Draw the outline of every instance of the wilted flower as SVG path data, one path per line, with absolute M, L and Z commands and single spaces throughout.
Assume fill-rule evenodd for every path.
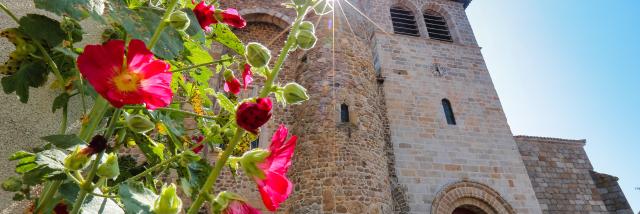
M 242 74 L 243 82 L 243 88 L 246 90 L 249 84 L 250 85 L 253 81 L 253 74 L 251 70 L 251 66 L 247 63 L 245 63 L 244 70 Z
M 228 8 L 220 13 L 222 18 L 222 22 L 230 26 L 237 28 L 243 28 L 245 27 L 247 23 L 245 19 L 241 17 L 241 16 L 237 10 L 233 8 Z
M 236 113 L 236 122 L 238 126 L 254 134 L 257 134 L 259 128 L 267 122 L 271 117 L 272 101 L 268 98 L 258 98 L 255 103 L 249 101 L 241 103 L 239 106 Z
M 126 57 L 127 61 L 123 63 L 125 51 L 125 43 L 121 40 L 112 40 L 102 45 L 90 45 L 86 46 L 83 53 L 78 57 L 77 64 L 79 69 L 82 74 L 100 95 L 106 99 L 114 106 L 118 108 L 128 104 L 146 104 L 146 107 L 151 110 L 161 107 L 167 106 L 171 101 L 173 94 L 170 85 L 173 73 L 169 72 L 170 65 L 164 61 L 154 59 L 154 55 L 147 49 L 143 41 L 134 39 L 129 43 Z
M 193 135 L 192 140 L 195 141 L 195 145 L 199 145 L 191 149 L 195 153 L 200 153 L 203 148 L 204 148 L 204 144 L 202 143 L 204 139 L 204 136 L 194 136 Z
M 88 163 L 92 155 L 101 152 L 105 150 L 107 146 L 107 141 L 104 137 L 100 135 L 96 135 L 89 144 L 89 146 L 82 148 L 79 146 L 71 153 L 65 157 L 64 161 L 64 165 L 67 169 L 72 170 L 79 170 L 85 167 Z

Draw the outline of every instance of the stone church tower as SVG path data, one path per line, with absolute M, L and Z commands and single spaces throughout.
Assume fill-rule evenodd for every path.
M 526 166 L 510 128 L 465 11 L 471 0 L 333 0 L 334 13 L 320 17 L 310 14 L 306 19 L 315 23 L 319 41 L 314 49 L 307 51 L 297 50 L 291 54 L 283 72 L 283 82 L 296 81 L 307 88 L 311 99 L 302 105 L 274 112 L 276 120 L 263 128 L 259 147 L 267 147 L 272 133 L 278 123 L 284 123 L 300 138 L 289 175 L 295 186 L 293 194 L 279 211 L 285 213 L 384 213 L 479 214 L 483 213 L 516 214 L 534 214 L 543 213 L 527 169 L 534 169 L 536 162 Z M 295 17 L 294 11 L 280 6 L 283 1 L 221 0 L 223 6 L 241 8 L 240 12 L 249 22 L 247 28 L 235 31 L 243 41 L 256 41 L 267 45 L 274 53 L 280 49 L 289 26 Z M 262 206 L 252 180 L 233 180 L 229 174 L 223 176 L 225 183 L 224 187 L 242 191 L 256 207 Z M 605 210 L 604 203 L 600 201 L 591 204 Z M 590 188 L 585 194 L 593 194 Z

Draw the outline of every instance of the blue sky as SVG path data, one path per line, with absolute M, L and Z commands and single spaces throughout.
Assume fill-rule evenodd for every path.
M 609 1 L 595 0 L 474 0 L 467 10 L 469 18 L 480 45 L 512 130 L 514 134 L 555 137 L 587 140 L 586 150 L 596 171 L 619 176 L 621 186 L 635 212 L 640 211 L 640 190 L 634 189 L 640 186 L 640 61 L 640 0 L 613 0 Z

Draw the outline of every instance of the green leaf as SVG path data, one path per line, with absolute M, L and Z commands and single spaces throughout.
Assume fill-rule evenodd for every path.
M 92 195 L 88 195 L 82 205 L 81 210 L 81 214 L 102 214 L 106 213 L 113 214 L 123 214 L 126 212 L 116 204 L 116 202 L 111 199 Z M 63 196 L 63 198 L 67 204 L 73 204 L 78 196 L 79 188 L 77 184 L 69 182 L 62 184 L 59 189 L 59 193 Z M 94 193 L 99 194 L 103 194 L 97 187 L 94 191 Z
M 211 38 L 216 41 L 224 45 L 237 53 L 242 56 L 244 56 L 245 50 L 245 46 L 242 42 L 231 30 L 227 25 L 223 24 L 213 24 L 212 27 L 212 33 Z
M 35 14 L 28 14 L 22 17 L 19 21 L 19 30 L 27 35 L 32 39 L 43 41 L 50 47 L 54 47 L 60 45 L 65 38 L 66 34 L 61 28 L 59 22 L 43 15 Z
M 164 148 L 165 148 L 164 144 L 153 141 L 150 137 L 149 137 L 145 135 L 137 134 L 134 136 L 136 139 L 136 144 L 140 149 L 147 159 L 150 164 L 155 164 L 160 162 L 165 159 L 164 158 Z
M 53 149 L 55 150 L 46 150 L 36 154 L 36 158 L 35 162 L 40 166 L 45 166 L 50 169 L 55 170 L 60 170 L 62 174 L 65 169 L 64 164 L 64 160 L 67 155 L 63 152 L 59 150 Z
M 18 71 L 11 76 L 7 76 L 2 78 L 1 83 L 3 87 L 3 91 L 7 94 L 15 92 L 19 98 L 22 103 L 27 103 L 29 98 L 29 87 L 39 87 L 43 85 L 46 81 L 48 72 L 45 65 L 38 61 L 36 62 L 23 62 Z
M 35 157 L 35 154 L 29 152 L 23 151 L 17 151 L 10 156 L 9 160 L 12 161 L 13 161 L 28 157 Z
M 81 139 L 74 134 L 70 134 L 72 135 L 53 135 L 42 137 L 41 138 L 41 139 L 51 143 L 55 146 L 60 149 L 69 149 L 74 147 L 78 145 L 86 145 L 86 142 Z
M 34 0 L 35 6 L 37 8 L 52 12 L 58 15 L 66 15 L 74 18 L 80 20 L 86 18 L 90 15 L 97 19 L 103 14 L 105 7 L 105 0 Z
M 235 108 L 235 104 L 230 100 L 222 93 L 216 93 L 215 97 L 216 97 L 218 104 L 225 110 L 231 113 L 231 114 L 235 114 L 236 109 Z
M 148 189 L 143 187 L 142 183 L 124 183 L 119 185 L 119 189 L 118 193 L 123 204 L 124 204 L 126 213 L 129 214 L 143 214 L 150 213 L 153 206 L 155 200 L 158 196 Z
M 150 40 L 161 21 L 164 11 L 158 9 L 147 7 L 140 7 L 134 10 L 116 6 L 111 16 L 116 22 L 121 23 L 124 28 L 132 38 L 141 39 L 146 43 L 150 42 Z M 182 39 L 179 32 L 168 26 L 161 34 L 157 43 L 152 50 L 158 57 L 169 60 L 178 57 L 184 48 Z
M 70 98 L 68 93 L 62 93 L 54 99 L 52 106 L 52 113 L 55 113 L 57 109 L 60 109 L 66 107 Z

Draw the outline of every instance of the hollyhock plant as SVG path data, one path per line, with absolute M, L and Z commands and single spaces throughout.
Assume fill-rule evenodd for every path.
M 270 98 L 258 98 L 255 103 L 250 101 L 244 102 L 238 106 L 236 113 L 236 122 L 238 126 L 254 134 L 254 135 L 258 133 L 258 129 L 263 125 L 270 119 L 272 115 L 271 111 L 272 107 L 272 103 Z
M 253 81 L 253 74 L 251 70 L 251 66 L 247 63 L 245 63 L 244 70 L 242 74 L 243 82 L 243 88 L 246 90 L 249 84 L 250 85 Z
M 169 72 L 170 65 L 164 61 L 155 59 L 153 54 L 147 49 L 143 41 L 135 39 L 129 43 L 126 55 L 127 63 L 123 63 L 125 56 L 125 42 L 121 40 L 112 40 L 102 45 L 90 45 L 86 46 L 83 53 L 78 57 L 77 65 L 81 73 L 101 96 L 110 102 L 114 107 L 119 108 L 125 105 L 146 104 L 146 108 L 152 110 L 167 106 L 171 102 L 173 94 L 170 85 L 173 73 Z
M 297 136 L 293 136 L 287 141 L 288 130 L 285 126 L 281 124 L 276 132 L 275 132 L 268 150 L 270 153 L 262 163 L 258 164 L 258 168 L 262 170 L 264 174 L 264 178 L 254 177 L 264 204 L 270 211 L 275 211 L 281 203 L 285 201 L 291 193 L 293 188 L 293 185 L 286 176 L 287 171 L 291 164 L 291 159 L 293 155 L 297 140 Z

